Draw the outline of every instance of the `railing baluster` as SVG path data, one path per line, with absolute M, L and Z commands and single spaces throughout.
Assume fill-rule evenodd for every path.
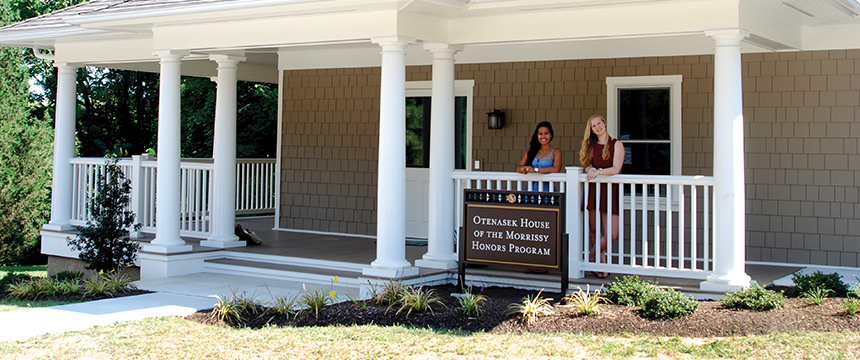
M 679 185 L 679 199 L 678 214 L 679 218 L 678 231 L 678 244 L 679 248 L 678 252 L 679 256 L 679 269 L 686 269 L 686 258 L 685 256 L 686 252 L 685 239 L 686 241 L 685 216 L 685 189 L 685 185 Z
M 690 209 L 691 215 L 690 219 L 691 225 L 691 263 L 690 265 L 692 270 L 698 270 L 698 248 L 697 250 L 698 232 L 697 224 L 698 216 L 698 196 L 697 192 L 698 188 L 697 186 L 691 186 L 691 196 L 690 194 L 691 202 Z
M 705 215 L 703 220 L 704 220 L 703 248 L 704 252 L 704 259 L 703 270 L 710 271 L 711 267 L 710 261 L 710 237 L 711 233 L 710 224 L 710 217 L 712 212 L 710 206 L 710 186 L 703 186 L 704 196 L 704 211 Z
M 666 242 L 667 246 L 666 253 L 667 268 L 671 269 L 673 266 L 672 261 L 673 263 L 673 227 L 672 229 L 673 221 L 673 212 L 671 207 L 672 199 L 672 195 L 673 185 L 667 185 L 666 200 Z

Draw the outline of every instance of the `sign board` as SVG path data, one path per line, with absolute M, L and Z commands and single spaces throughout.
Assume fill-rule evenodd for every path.
M 461 230 L 459 253 L 460 253 L 459 279 L 465 279 L 465 264 L 496 264 L 560 270 L 562 274 L 562 290 L 567 291 L 567 246 L 564 234 L 564 193 L 554 192 L 534 192 L 467 189 L 464 192 L 464 226 Z
M 554 269 L 560 269 L 562 260 L 560 243 L 563 231 L 563 193 L 551 192 L 525 192 L 481 190 L 466 189 L 464 196 L 465 217 L 463 234 L 466 240 L 461 248 L 465 262 L 505 264 Z

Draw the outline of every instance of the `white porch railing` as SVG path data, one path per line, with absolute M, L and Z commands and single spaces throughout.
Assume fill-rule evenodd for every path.
M 212 173 L 214 166 L 211 159 L 183 159 L 180 166 L 180 207 L 180 235 L 185 236 L 203 238 L 209 235 L 209 214 L 212 204 Z M 263 213 L 273 213 L 275 208 L 275 159 L 237 159 L 236 214 Z M 155 233 L 156 219 L 155 205 L 157 173 L 157 161 L 149 156 L 145 155 L 120 160 L 118 164 L 131 183 L 132 189 L 130 209 L 136 214 L 136 221 L 142 224 L 141 233 Z M 97 179 L 105 173 L 105 158 L 73 158 L 71 162 L 73 169 L 72 219 L 70 221 L 72 225 L 80 226 L 93 219 L 86 202 L 97 192 Z
M 712 177 L 698 176 L 656 176 L 622 175 L 600 177 L 591 182 L 607 186 L 594 185 L 598 200 L 602 197 L 601 191 L 608 192 L 607 196 L 620 195 L 619 224 L 619 236 L 608 247 L 605 262 L 598 256 L 590 260 L 590 252 L 600 253 L 600 242 L 589 242 L 591 227 L 588 211 L 584 210 L 590 187 L 579 167 L 569 167 L 566 174 L 528 175 L 505 172 L 476 172 L 456 171 L 452 174 L 456 196 L 455 223 L 458 230 L 463 223 L 462 204 L 463 189 L 517 190 L 548 189 L 566 193 L 566 232 L 570 234 L 570 268 L 572 277 L 582 276 L 583 271 L 601 271 L 682 278 L 705 279 L 713 269 L 713 222 Z M 596 240 L 606 231 L 599 226 L 594 228 Z M 615 187 L 620 194 L 611 194 Z

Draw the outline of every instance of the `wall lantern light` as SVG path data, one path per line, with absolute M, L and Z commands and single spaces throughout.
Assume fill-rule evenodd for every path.
M 492 112 L 487 113 L 488 119 L 488 129 L 503 129 L 505 122 L 505 114 L 496 109 Z

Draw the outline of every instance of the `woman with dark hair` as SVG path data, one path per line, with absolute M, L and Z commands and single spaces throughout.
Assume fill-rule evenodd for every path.
M 587 175 L 587 180 L 591 181 L 601 175 L 606 176 L 620 174 L 624 162 L 625 152 L 622 142 L 608 135 L 606 121 L 601 115 L 592 115 L 588 120 L 580 150 L 580 161 Z M 591 251 L 590 260 L 597 260 L 596 231 L 598 226 L 602 226 L 600 241 L 600 263 L 606 263 L 605 253 L 609 244 L 617 239 L 619 230 L 619 219 L 620 197 L 618 184 L 612 185 L 611 222 L 607 213 L 609 209 L 608 197 L 609 187 L 605 183 L 600 186 L 600 205 L 597 204 L 597 187 L 595 183 L 589 184 L 588 199 L 589 222 Z M 605 272 L 592 272 L 599 278 L 605 278 L 610 275 Z M 597 210 L 601 212 L 601 224 L 597 223 Z M 607 242 L 607 234 L 611 230 L 611 240 Z
M 517 166 L 516 171 L 523 174 L 540 173 L 544 174 L 560 172 L 562 165 L 562 151 L 551 146 L 550 143 L 554 136 L 554 132 L 552 126 L 549 122 L 543 121 L 537 125 L 531 138 L 529 150 L 525 154 Z M 549 191 L 549 182 L 544 182 L 543 191 Z M 533 183 L 532 190 L 538 191 L 538 183 Z

